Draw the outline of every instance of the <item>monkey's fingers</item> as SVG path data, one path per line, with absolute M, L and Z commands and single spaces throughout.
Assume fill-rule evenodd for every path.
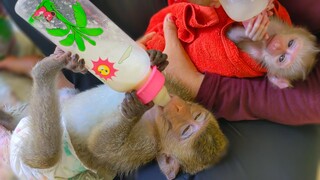
M 61 55 L 65 53 L 66 52 L 57 46 L 54 51 L 53 54 L 54 55 Z
M 138 97 L 136 93 L 136 91 L 133 91 L 131 94 L 135 103 L 140 106 L 142 107 L 146 107 L 146 109 L 151 109 L 149 108 L 153 107 L 154 103 L 152 101 L 146 104 L 143 104 Z
M 123 117 L 128 118 L 126 119 L 131 119 L 131 117 L 128 113 L 126 108 L 124 108 L 123 104 L 121 107 L 121 110 L 120 110 Z
M 257 41 L 261 40 L 265 37 L 267 33 L 267 29 L 270 22 L 268 17 L 266 13 L 263 13 L 263 18 L 261 23 L 255 34 L 253 35 L 252 39 L 253 41 Z
M 74 72 L 86 73 L 88 71 L 86 67 L 85 68 L 85 63 L 84 59 L 80 59 L 79 61 L 80 56 L 77 54 L 73 54 L 71 57 L 71 58 L 68 62 L 65 68 L 66 68 L 73 71 Z
M 157 66 L 157 68 L 159 71 L 163 71 L 167 66 L 169 63 L 169 61 L 167 61 L 167 57 L 169 56 L 165 55 L 167 54 L 161 53 L 161 57 L 159 58 L 154 59 L 154 61 L 151 61 L 151 65 L 153 66 Z
M 121 112 L 124 117 L 128 119 L 130 119 L 134 117 L 134 115 L 132 113 L 131 104 L 130 95 L 131 94 L 127 93 L 126 92 L 125 97 L 121 104 Z
M 160 61 L 162 61 L 162 60 L 161 58 L 163 53 L 161 51 L 155 50 L 149 50 L 147 51 L 148 53 L 150 58 L 150 62 L 153 64 L 155 64 Z
M 159 52 L 155 58 L 155 60 L 154 58 L 151 62 L 153 65 L 157 65 L 162 63 L 166 61 L 167 61 L 168 56 L 166 54 L 159 51 Z
M 161 72 L 168 66 L 169 62 L 167 61 L 163 62 L 161 64 L 157 65 L 157 69 Z
M 158 50 L 151 49 L 153 50 L 147 50 L 147 52 L 149 56 L 151 62 L 154 61 L 157 51 Z
M 250 33 L 249 31 L 248 37 L 251 39 L 253 39 L 253 38 L 257 32 L 258 32 L 261 27 L 261 23 L 263 19 L 263 15 L 261 14 L 259 14 L 256 19 L 256 21 L 255 21 L 252 29 Z
M 88 70 L 85 65 L 85 60 L 84 59 L 80 59 L 78 62 L 79 66 L 78 67 L 79 72 L 83 74 L 87 73 L 88 71 Z
M 71 52 L 65 52 L 62 54 L 60 54 L 54 57 L 57 61 L 62 62 L 63 62 L 65 66 L 69 60 L 70 62 L 71 56 Z
M 256 18 L 251 18 L 248 22 L 246 26 L 245 27 L 245 34 L 248 38 L 249 36 L 249 35 L 253 28 L 254 23 Z
M 143 104 L 139 99 L 136 93 L 136 91 L 133 91 L 131 94 L 131 95 L 133 99 L 134 107 L 133 111 L 136 112 L 136 116 L 141 116 L 148 110 L 153 107 L 154 103 L 152 101 L 147 104 Z

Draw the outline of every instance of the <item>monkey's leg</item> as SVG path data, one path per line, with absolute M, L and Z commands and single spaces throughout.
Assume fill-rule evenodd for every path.
M 70 53 L 65 53 L 61 55 L 52 55 L 39 62 L 32 70 L 32 75 L 34 82 L 32 92 L 32 96 L 30 100 L 30 120 L 28 124 L 29 132 L 28 137 L 21 141 L 23 149 L 20 150 L 20 155 L 23 162 L 33 168 L 43 169 L 52 167 L 58 162 L 61 153 L 62 137 L 63 130 L 61 121 L 58 97 L 56 87 L 56 82 L 55 80 L 58 73 L 67 64 L 67 60 L 70 56 Z

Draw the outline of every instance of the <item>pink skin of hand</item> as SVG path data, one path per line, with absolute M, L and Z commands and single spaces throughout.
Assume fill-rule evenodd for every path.
M 246 35 L 251 39 L 254 41 L 258 41 L 269 38 L 269 36 L 267 33 L 267 29 L 270 22 L 269 17 L 273 15 L 272 9 L 274 8 L 273 0 L 270 0 L 265 10 L 256 16 L 248 20 L 243 22 L 243 24 L 246 30 Z

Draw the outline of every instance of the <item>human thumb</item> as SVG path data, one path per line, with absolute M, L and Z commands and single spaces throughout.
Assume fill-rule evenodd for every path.
M 175 24 L 176 18 L 176 17 L 169 13 L 169 15 L 168 13 L 164 19 L 163 26 L 164 35 L 166 43 L 166 47 L 168 44 L 175 43 L 180 43 L 179 39 L 178 38 L 177 32 L 177 28 Z

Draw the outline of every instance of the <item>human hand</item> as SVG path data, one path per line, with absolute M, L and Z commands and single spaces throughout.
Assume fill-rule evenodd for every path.
M 165 40 L 165 48 L 163 52 L 167 54 L 169 63 L 164 72 L 167 76 L 176 80 L 187 87 L 190 91 L 192 96 L 195 97 L 197 94 L 203 79 L 204 75 L 198 71 L 192 62 L 190 58 L 184 49 L 178 37 L 177 33 L 177 29 L 174 23 L 175 19 L 170 13 L 164 18 L 163 28 Z
M 151 32 L 143 36 L 137 40 L 136 41 L 137 44 L 145 50 L 147 50 L 146 43 L 157 33 L 155 32 Z

